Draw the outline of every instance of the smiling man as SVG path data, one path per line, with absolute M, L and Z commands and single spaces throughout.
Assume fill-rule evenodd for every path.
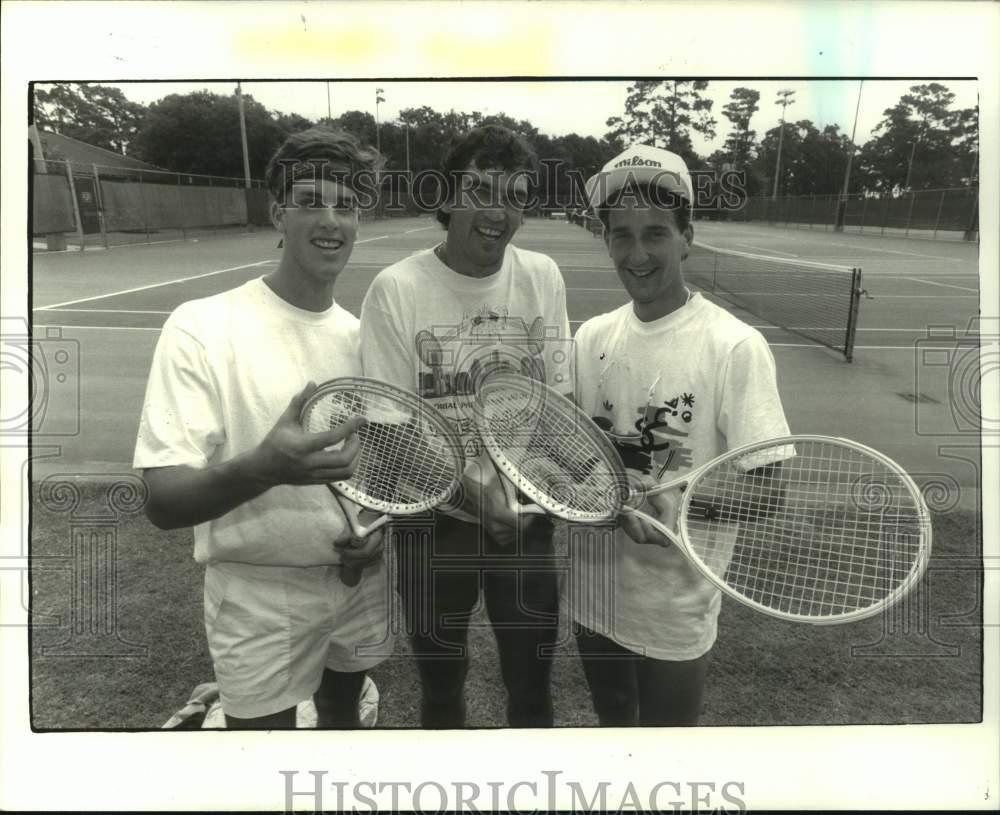
M 379 155 L 346 134 L 318 128 L 293 135 L 278 149 L 267 170 L 274 224 L 282 235 L 283 251 L 276 270 L 233 289 L 179 306 L 165 323 L 153 358 L 133 464 L 142 470 L 149 488 L 148 517 L 162 529 L 194 527 L 194 557 L 205 569 L 205 625 L 227 727 L 264 729 L 296 727 L 296 705 L 313 695 L 320 727 L 359 726 L 359 700 L 368 670 L 381 659 L 362 654 L 363 645 L 383 643 L 387 633 L 388 592 L 379 533 L 353 549 L 348 524 L 325 484 L 351 475 L 357 454 L 357 419 L 324 433 L 304 434 L 298 423 L 299 410 L 317 382 L 361 373 L 358 319 L 335 303 L 332 289 L 350 257 L 358 227 L 355 178 L 374 167 Z M 339 564 L 365 569 L 365 578 L 351 588 L 339 581 Z M 339 450 L 327 449 L 347 439 Z
M 588 202 L 602 222 L 608 253 L 631 302 L 582 324 L 576 335 L 578 404 L 608 432 L 637 486 L 671 480 L 734 447 L 789 433 L 778 393 L 774 360 L 763 335 L 684 285 L 683 264 L 692 243 L 692 186 L 687 168 L 678 154 L 637 144 L 610 161 L 587 184 Z M 716 637 L 721 596 L 662 535 L 626 514 L 621 527 L 609 535 L 576 536 L 570 548 L 572 585 L 580 588 L 566 597 L 595 710 L 602 726 L 697 724 L 709 655 Z M 676 519 L 675 493 L 646 508 L 671 527 Z
M 484 589 L 487 611 L 497 640 L 502 675 L 508 696 L 508 721 L 512 726 L 531 727 L 552 725 L 549 679 L 551 660 L 545 649 L 555 642 L 558 610 L 556 575 L 550 564 L 552 524 L 544 517 L 521 525 L 518 514 L 506 510 L 496 474 L 480 447 L 468 407 L 477 377 L 494 368 L 510 368 L 547 382 L 565 393 L 571 391 L 569 334 L 563 280 L 555 263 L 547 256 L 515 247 L 510 241 L 522 223 L 536 173 L 536 155 L 522 139 L 503 127 L 486 125 L 457 140 L 444 160 L 445 202 L 435 215 L 447 231 L 443 242 L 383 270 L 375 279 L 361 308 L 362 356 L 365 373 L 421 394 L 452 421 L 464 439 L 467 463 L 463 506 L 434 514 L 433 538 L 398 546 L 398 586 L 422 683 L 422 724 L 426 727 L 462 727 L 465 723 L 464 681 L 468 667 L 467 640 L 469 620 Z

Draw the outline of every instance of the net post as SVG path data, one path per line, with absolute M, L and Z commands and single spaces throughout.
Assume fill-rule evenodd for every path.
M 104 207 L 100 176 L 97 164 L 92 164 L 94 180 L 95 195 L 97 199 L 98 214 L 98 218 L 103 247 L 108 250 L 109 246 L 104 215 Z
M 979 203 L 978 188 L 974 188 L 975 192 L 971 218 L 963 235 L 963 240 L 968 241 L 973 241 L 977 240 L 978 226 L 978 217 Z
M 860 267 L 853 267 L 852 272 L 852 285 L 851 298 L 844 344 L 845 362 L 853 362 L 853 354 L 862 287 L 862 273 Z

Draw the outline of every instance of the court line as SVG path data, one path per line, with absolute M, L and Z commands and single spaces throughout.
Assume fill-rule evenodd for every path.
M 967 287 L 927 280 L 919 278 L 898 276 L 897 279 L 900 279 L 930 285 L 957 289 L 965 291 L 974 292 L 978 294 L 979 290 Z
M 868 246 L 854 246 L 859 252 L 870 251 L 925 258 L 942 261 L 953 262 L 966 262 L 962 259 L 951 258 L 920 253 L 916 253 Z M 846 242 L 831 240 L 797 240 L 798 236 L 796 234 L 794 243 L 824 245 L 829 246 L 831 243 L 835 245 L 848 246 Z M 737 237 L 748 234 L 763 237 L 775 238 L 773 234 L 764 233 L 753 231 L 741 232 L 734 230 L 730 234 Z
M 768 247 L 761 247 L 761 246 L 744 243 L 735 243 L 734 246 L 742 246 L 764 252 L 774 253 L 791 257 L 800 257 L 799 255 Z
M 873 299 L 962 299 L 979 298 L 979 294 L 961 295 L 894 295 L 868 292 Z M 566 291 L 573 291 L 603 293 L 626 293 L 620 288 L 596 288 L 567 286 Z M 739 292 L 735 294 L 745 296 L 772 296 L 774 292 L 754 292 Z M 823 297 L 839 298 L 843 295 L 819 294 L 807 295 L 816 298 Z M 967 291 L 977 291 L 972 288 Z M 714 294 L 711 292 L 704 292 L 708 294 Z M 806 292 L 801 295 L 806 297 Z
M 101 330 L 150 331 L 161 331 L 161 327 L 134 327 L 112 326 L 67 325 L 55 324 L 45 324 L 51 327 L 59 327 L 71 330 L 80 329 Z M 854 350 L 884 350 L 907 351 L 913 354 L 914 348 L 908 345 L 898 346 L 855 345 Z M 786 348 L 805 348 L 826 351 L 831 350 L 826 346 L 818 344 L 773 343 L 769 342 L 769 347 Z M 582 324 L 585 320 L 569 320 L 570 324 Z M 952 346 L 942 345 L 946 348 Z
M 44 309 L 56 313 L 133 314 L 161 315 L 170 315 L 172 311 L 116 309 L 91 309 L 59 308 L 57 309 Z M 868 328 L 859 326 L 856 330 L 860 332 L 887 332 L 924 334 L 927 330 L 925 326 L 910 328 Z M 774 329 L 808 331 L 831 330 L 828 326 L 817 327 L 813 326 L 793 326 L 785 327 L 768 324 L 747 324 L 754 328 L 760 330 Z
M 109 309 L 85 309 L 54 307 L 42 307 L 33 309 L 33 311 L 51 311 L 55 313 L 101 313 L 124 314 L 149 314 L 162 315 L 171 314 L 171 311 L 149 310 Z
M 423 231 L 431 229 L 436 227 L 432 226 L 428 226 L 407 230 L 400 234 L 410 234 L 416 232 Z
M 979 294 L 959 295 L 892 295 L 868 292 L 872 299 L 975 299 L 979 300 Z
M 967 261 L 965 259 L 936 256 L 923 253 L 916 253 L 899 250 L 893 250 L 874 247 L 859 247 L 859 251 L 871 251 L 902 255 L 923 258 L 937 261 L 954 262 L 962 263 Z
M 56 327 L 65 328 L 69 330 L 82 329 L 103 330 L 118 331 L 116 330 L 135 331 L 161 331 L 162 327 L 104 326 L 79 325 L 52 323 L 43 324 L 48 327 Z
M 602 293 L 620 293 L 625 294 L 626 292 L 624 288 L 601 288 L 579 287 L 575 287 L 567 286 L 565 290 L 570 291 L 599 292 Z
M 52 304 L 36 308 L 35 311 L 44 311 L 77 304 L 146 290 L 207 277 L 228 272 L 276 263 L 277 260 L 271 259 L 214 271 L 168 281 L 160 282 L 109 293 Z

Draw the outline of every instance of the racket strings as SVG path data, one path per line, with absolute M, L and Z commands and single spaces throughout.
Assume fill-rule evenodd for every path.
M 335 428 L 353 416 L 364 416 L 368 423 L 358 432 L 359 450 L 354 473 L 341 484 L 372 500 L 382 503 L 388 511 L 401 511 L 435 503 L 452 489 L 461 470 L 450 442 L 427 417 L 423 408 L 403 406 L 393 397 L 361 391 L 335 391 L 324 395 L 311 405 L 302 424 L 310 432 L 322 432 Z
M 616 514 L 627 491 L 627 484 L 622 473 L 588 434 L 586 428 L 573 411 L 563 409 L 555 399 L 541 398 L 539 393 L 503 388 L 485 389 L 480 393 L 478 404 L 484 441 L 494 449 L 507 464 L 506 468 L 518 487 L 530 498 L 544 505 L 555 503 L 581 518 L 610 518 Z
M 686 520 L 688 540 L 695 555 L 716 575 L 744 597 L 778 611 L 810 617 L 838 616 L 877 605 L 907 584 L 921 560 L 923 534 L 922 513 L 902 476 L 881 461 L 853 448 L 817 442 L 797 442 L 794 451 L 772 449 L 772 463 L 780 455 L 780 465 L 749 472 L 732 460 L 705 474 L 690 486 L 691 502 L 719 507 L 736 506 L 745 510 L 736 520 L 722 516 L 717 520 L 689 515 Z

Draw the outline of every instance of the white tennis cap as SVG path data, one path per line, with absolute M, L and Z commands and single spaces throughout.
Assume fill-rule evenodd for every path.
M 689 172 L 683 159 L 673 152 L 642 144 L 638 144 L 630 147 L 604 165 L 601 171 L 588 180 L 585 187 L 588 203 L 594 211 L 628 184 L 652 183 L 684 198 L 691 207 L 693 200 L 692 185 Z

